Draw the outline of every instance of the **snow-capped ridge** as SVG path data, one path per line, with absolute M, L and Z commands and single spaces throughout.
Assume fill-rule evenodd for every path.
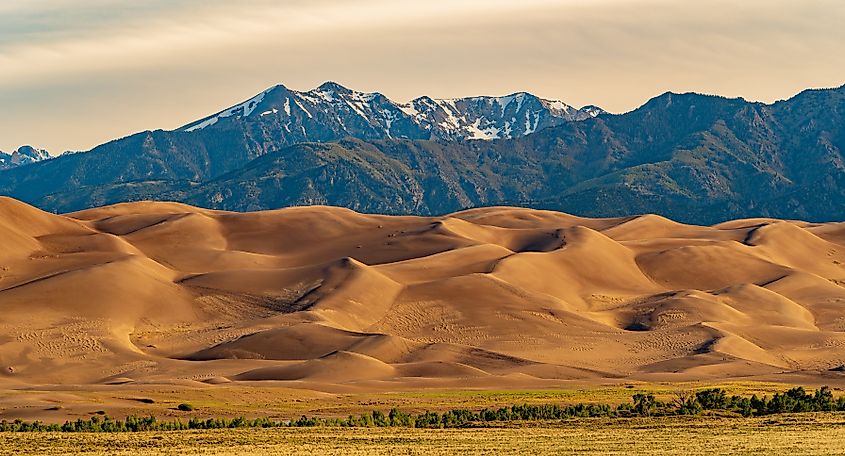
M 526 92 L 518 92 L 503 96 L 481 96 L 439 99 L 423 96 L 405 103 L 398 103 L 377 92 L 359 92 L 332 81 L 328 81 L 309 91 L 296 91 L 277 85 L 247 100 L 221 112 L 182 127 L 181 131 L 192 132 L 211 127 L 223 121 L 258 122 L 275 125 L 298 141 L 324 141 L 349 136 L 365 139 L 395 138 L 461 140 L 487 140 L 511 138 L 531 134 L 543 128 L 563 123 L 589 119 L 604 111 L 597 109 L 578 109 L 557 100 L 546 100 Z
M 39 149 L 29 145 L 21 146 L 11 153 L 7 153 L 0 151 L 0 169 L 7 169 L 47 160 L 53 158 L 47 150 Z

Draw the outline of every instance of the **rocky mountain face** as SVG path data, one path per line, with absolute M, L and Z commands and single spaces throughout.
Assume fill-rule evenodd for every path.
M 390 123 L 388 130 L 374 127 L 375 119 L 389 117 L 374 101 L 361 109 L 360 124 L 329 122 L 341 109 L 350 109 L 348 94 L 335 96 L 336 111 L 329 115 L 300 100 L 311 116 L 301 112 L 296 122 L 316 117 L 325 128 L 321 136 L 311 129 L 312 141 L 289 144 L 272 140 L 290 131 L 309 131 L 310 125 L 280 125 L 272 110 L 285 111 L 285 99 L 296 105 L 293 95 L 269 92 L 249 110 L 249 103 L 171 132 L 144 132 L 88 151 L 0 173 L 0 192 L 49 209 L 67 211 L 116 202 L 143 199 L 176 200 L 207 207 L 240 211 L 308 204 L 340 205 L 364 212 L 431 214 L 445 213 L 469 207 L 502 204 L 554 209 L 592 217 L 656 213 L 686 222 L 713 223 L 726 219 L 765 216 L 823 221 L 845 219 L 845 88 L 806 91 L 788 100 L 770 104 L 694 94 L 663 93 L 632 112 L 616 116 L 605 113 L 535 129 L 510 130 L 510 137 L 480 141 L 422 134 L 424 123 L 409 119 L 435 119 L 428 131 L 447 131 L 444 120 L 434 115 L 403 117 L 405 123 Z M 501 120 L 512 110 L 528 109 L 534 101 L 501 98 L 488 103 L 496 109 L 481 110 L 488 102 L 468 98 L 454 104 L 466 120 L 483 111 L 485 120 Z M 359 135 L 336 138 L 354 126 Z M 421 102 L 413 107 L 421 113 Z
M 0 170 L 5 169 L 11 168 L 13 166 L 12 163 L 12 158 L 11 154 L 6 153 L 0 150 Z
M 305 92 L 293 91 L 279 84 L 240 104 L 182 127 L 179 131 L 190 132 L 211 129 L 241 128 L 276 145 L 306 142 L 323 142 L 349 137 L 364 139 L 441 139 L 445 140 L 498 139 L 524 136 L 547 127 L 567 122 L 587 119 L 604 112 L 592 106 L 581 111 L 560 101 L 546 100 L 527 93 L 518 93 L 503 97 L 477 97 L 454 99 L 436 99 L 421 97 L 404 104 L 397 103 L 378 93 L 366 93 L 354 91 L 332 82 L 328 82 L 315 89 Z
M 0 150 L 0 170 L 8 169 L 20 166 L 38 162 L 51 158 L 50 154 L 45 150 L 35 148 L 31 146 L 25 145 L 10 153 L 6 153 Z

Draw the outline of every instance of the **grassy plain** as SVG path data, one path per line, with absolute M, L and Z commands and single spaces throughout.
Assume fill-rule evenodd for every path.
M 200 417 L 268 417 L 276 419 L 297 418 L 302 415 L 327 418 L 368 413 L 374 410 L 388 411 L 394 407 L 408 413 L 415 413 L 463 408 L 470 409 L 493 408 L 522 404 L 552 404 L 597 403 L 614 405 L 630 402 L 632 394 L 639 392 L 653 393 L 661 400 L 670 400 L 674 392 L 712 387 L 724 388 L 729 394 L 748 396 L 755 394 L 768 396 L 795 386 L 787 383 L 727 381 L 723 382 L 651 383 L 637 382 L 613 384 L 573 384 L 544 389 L 504 390 L 476 389 L 441 389 L 383 392 L 338 391 L 330 392 L 242 383 L 211 386 L 201 388 L 157 385 L 132 385 L 102 386 L 71 389 L 66 387 L 48 388 L 31 388 L 0 391 L 0 419 L 13 420 L 18 418 L 56 423 L 79 418 L 86 419 L 101 410 L 111 416 L 150 415 L 164 419 Z M 181 412 L 175 409 L 179 403 L 188 403 L 196 407 L 194 412 Z M 835 396 L 842 394 L 841 387 L 835 387 Z
M 131 455 L 283 454 L 304 455 L 335 454 L 347 456 L 363 455 L 542 454 L 576 454 L 702 455 L 707 454 L 828 455 L 845 453 L 845 414 L 835 414 L 807 414 L 757 418 L 732 418 L 707 416 L 691 418 L 679 417 L 622 419 L 585 419 L 538 423 L 515 423 L 505 427 L 462 429 L 354 428 L 261 429 L 103 434 L 10 433 L 0 434 L 0 455 L 85 455 L 104 454 Z

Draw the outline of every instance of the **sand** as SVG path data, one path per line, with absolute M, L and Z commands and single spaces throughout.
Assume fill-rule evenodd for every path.
M 49 214 L 12 199 L 0 197 L 0 389 L 15 390 L 47 385 L 201 385 L 205 386 L 260 383 L 301 388 L 375 390 L 453 385 L 486 388 L 545 385 L 557 381 L 675 381 L 739 379 L 815 378 L 828 383 L 842 382 L 843 373 L 833 370 L 845 363 L 845 224 L 754 219 L 733 221 L 710 227 L 684 225 L 653 215 L 612 219 L 585 219 L 557 212 L 501 207 L 475 209 L 439 217 L 403 217 L 360 214 L 346 209 L 315 206 L 251 213 L 211 211 L 173 203 L 142 202 L 121 204 L 64 215 Z

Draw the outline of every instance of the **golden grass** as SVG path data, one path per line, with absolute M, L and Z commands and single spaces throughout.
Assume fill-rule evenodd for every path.
M 638 383 L 595 385 L 569 385 L 556 389 L 497 390 L 463 389 L 411 391 L 330 393 L 291 388 L 250 385 L 215 386 L 210 388 L 168 387 L 149 385 L 106 387 L 96 390 L 0 390 L 0 418 L 11 420 L 24 416 L 49 422 L 62 422 L 79 418 L 86 419 L 99 410 L 105 410 L 110 416 L 121 417 L 128 415 L 152 415 L 163 419 L 199 417 L 271 417 L 277 419 L 297 418 L 302 415 L 330 418 L 369 413 L 376 409 L 386 412 L 395 407 L 407 413 L 438 412 L 461 408 L 476 410 L 521 404 L 552 404 L 597 403 L 613 405 L 630 402 L 632 394 L 643 391 L 652 393 L 662 400 L 670 400 L 675 391 L 716 387 L 723 388 L 730 394 L 749 396 L 753 394 L 769 395 L 789 389 L 792 385 L 780 383 L 727 381 L 722 382 L 652 383 Z M 63 397 L 63 409 L 52 412 L 43 411 L 54 404 L 43 401 L 58 396 Z M 193 412 L 179 412 L 174 409 L 181 403 L 189 403 L 197 409 Z M 136 400 L 141 398 L 154 400 L 150 405 Z M 842 392 L 834 391 L 836 397 Z
M 845 450 L 845 414 L 809 414 L 756 418 L 679 417 L 623 420 L 585 419 L 562 422 L 518 425 L 500 428 L 431 430 L 418 429 L 364 428 L 351 429 L 333 428 L 164 432 L 129 434 L 0 434 L 0 454 L 33 455 L 60 455 L 129 454 L 136 455 L 171 454 L 176 455 L 295 454 L 308 455 L 335 454 L 347 456 L 365 455 L 542 454 L 580 454 L 702 455 L 716 454 L 819 455 L 842 454 Z

